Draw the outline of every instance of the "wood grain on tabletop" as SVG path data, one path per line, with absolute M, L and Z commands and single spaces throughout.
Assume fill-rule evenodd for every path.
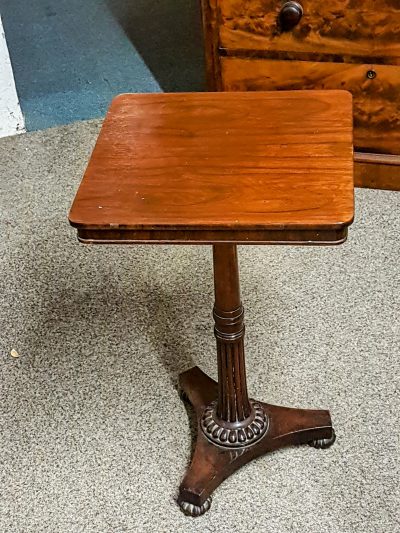
M 293 92 L 150 94 L 140 95 L 128 94 L 117 97 L 112 104 L 70 213 L 70 224 L 85 229 L 149 229 L 172 228 L 176 230 L 215 229 L 289 229 L 340 229 L 351 223 L 353 216 L 352 104 L 350 94 L 344 91 L 298 91 Z

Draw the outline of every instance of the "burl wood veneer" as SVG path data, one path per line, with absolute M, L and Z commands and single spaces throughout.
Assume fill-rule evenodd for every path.
M 333 0 L 327 3 L 316 0 L 287 1 L 283 0 L 202 0 L 202 6 L 209 89 L 222 91 L 316 89 L 345 89 L 352 92 L 354 100 L 354 142 L 356 150 L 355 180 L 357 185 L 400 190 L 400 2 L 389 0 Z
M 344 241 L 353 218 L 352 102 L 350 93 L 342 91 L 122 95 L 115 99 L 105 120 L 87 169 L 68 216 L 82 243 L 105 244 L 160 243 L 213 245 L 215 301 L 213 313 L 217 346 L 218 384 L 195 367 L 180 375 L 182 393 L 194 407 L 198 423 L 198 436 L 193 458 L 180 487 L 178 502 L 185 513 L 196 517 L 210 508 L 212 491 L 233 472 L 254 458 L 283 446 L 305 444 L 326 449 L 335 439 L 329 412 L 279 407 L 252 399 L 247 390 L 244 347 L 244 311 L 240 295 L 237 244 L 337 244 Z

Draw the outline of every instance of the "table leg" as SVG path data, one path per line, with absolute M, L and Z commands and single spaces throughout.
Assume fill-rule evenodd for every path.
M 245 368 L 243 307 L 241 303 L 236 244 L 222 244 L 213 246 L 215 299 L 214 314 L 218 364 L 218 384 L 196 367 L 180 375 L 180 387 L 194 408 L 198 421 L 198 436 L 191 464 L 181 484 L 178 500 L 183 512 L 196 517 L 208 510 L 211 503 L 211 492 L 226 478 L 239 468 L 253 459 L 268 452 L 287 445 L 308 443 L 316 448 L 326 448 L 334 442 L 335 437 L 328 411 L 294 409 L 270 405 L 248 398 Z

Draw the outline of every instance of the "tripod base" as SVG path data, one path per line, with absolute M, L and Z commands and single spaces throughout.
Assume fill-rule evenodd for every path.
M 202 418 L 206 409 L 216 400 L 218 393 L 218 384 L 201 371 L 197 366 L 180 375 L 180 386 L 184 396 L 192 405 L 196 413 L 198 424 L 198 433 L 196 445 L 192 461 L 181 484 L 179 491 L 178 503 L 184 512 L 192 516 L 198 516 L 210 509 L 212 492 L 217 487 L 228 477 L 241 467 L 261 455 L 282 447 L 292 445 L 309 444 L 317 448 L 325 448 L 334 443 L 334 433 L 329 412 L 324 410 L 305 410 L 281 407 L 258 402 L 262 407 L 268 418 L 268 428 L 261 438 L 255 442 L 239 448 L 224 447 L 214 443 L 207 438 L 201 424 Z

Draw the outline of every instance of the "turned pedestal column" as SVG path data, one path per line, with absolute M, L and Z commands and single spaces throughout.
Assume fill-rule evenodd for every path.
M 328 411 L 301 410 L 274 406 L 250 399 L 247 390 L 244 345 L 244 310 L 241 302 L 236 244 L 218 244 L 213 247 L 215 301 L 213 314 L 215 322 L 215 335 L 217 343 L 218 383 L 213 381 L 196 367 L 182 374 L 179 379 L 184 398 L 188 399 L 195 409 L 198 420 L 198 437 L 192 462 L 180 487 L 179 504 L 186 514 L 197 516 L 208 510 L 211 504 L 211 492 L 230 474 L 254 458 L 267 452 L 286 445 L 308 443 L 317 448 L 327 448 L 336 440 Z
M 264 435 L 268 426 L 268 420 L 260 404 L 248 399 L 245 364 L 244 343 L 244 309 L 241 302 L 240 293 L 238 265 L 236 245 L 213 245 L 215 304 L 213 312 L 215 323 L 214 331 L 217 342 L 218 380 L 218 398 L 206 408 L 201 420 L 201 427 L 204 433 L 210 441 L 218 445 L 236 448 L 247 445 L 256 441 Z

